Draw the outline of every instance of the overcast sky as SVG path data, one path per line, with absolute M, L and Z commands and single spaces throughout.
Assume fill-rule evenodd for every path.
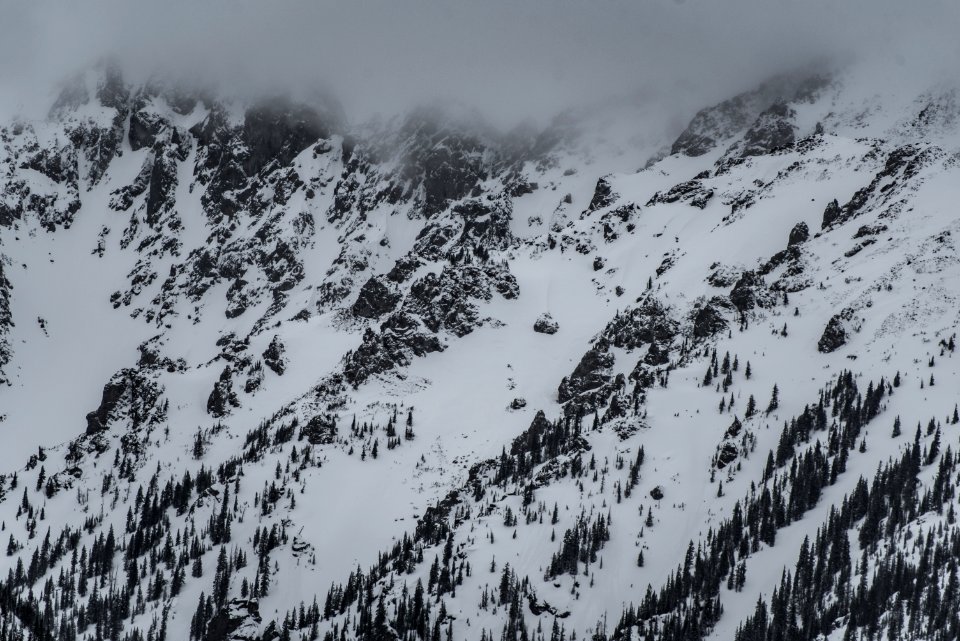
M 139 73 L 197 74 L 227 85 L 273 89 L 326 85 L 337 95 L 355 122 L 377 113 L 388 115 L 437 98 L 460 100 L 503 122 L 528 118 L 544 119 L 569 106 L 583 105 L 643 89 L 681 107 L 714 101 L 755 84 L 765 76 L 820 56 L 865 56 L 890 60 L 891 72 L 959 68 L 960 0 L 359 0 L 339 2 L 324 0 L 90 0 L 58 1 L 0 0 L 0 109 L 7 111 L 30 104 L 63 78 L 111 52 Z

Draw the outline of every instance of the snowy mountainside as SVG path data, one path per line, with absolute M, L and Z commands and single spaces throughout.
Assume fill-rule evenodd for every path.
M 888 87 L 865 68 L 785 76 L 699 112 L 679 135 L 635 105 L 568 115 L 542 130 L 497 131 L 466 110 L 432 106 L 387 122 L 354 124 L 334 101 L 220 99 L 160 82 L 131 85 L 107 64 L 69 82 L 46 118 L 7 123 L 0 131 L 0 428 L 5 436 L 0 511 L 8 551 L 0 567 L 0 639 L 484 639 L 575 639 L 955 638 L 957 631 L 957 378 L 953 360 L 959 309 L 956 205 L 960 172 L 957 89 L 947 86 Z

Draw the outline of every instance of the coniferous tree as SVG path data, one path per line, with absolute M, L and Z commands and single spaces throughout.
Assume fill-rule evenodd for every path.
M 756 414 L 756 404 L 754 396 L 751 394 L 748 399 L 747 406 L 745 412 L 745 418 L 749 418 Z
M 768 415 L 778 409 L 779 405 L 779 390 L 777 384 L 774 384 L 771 395 L 771 398 L 766 411 Z

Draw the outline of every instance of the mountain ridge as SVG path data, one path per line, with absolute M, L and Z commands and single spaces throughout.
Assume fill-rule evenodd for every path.
M 953 340 L 958 310 L 949 282 L 958 268 L 951 211 L 960 147 L 955 128 L 956 92 L 940 87 L 912 97 L 858 83 L 858 70 L 784 78 L 700 112 L 675 140 L 640 120 L 625 144 L 617 122 L 594 138 L 589 114 L 530 135 L 505 136 L 426 110 L 358 136 L 335 108 L 326 114 L 282 100 L 238 108 L 152 88 L 130 88 L 107 66 L 99 80 L 69 87 L 46 121 L 3 128 L 0 300 L 6 430 L 43 423 L 43 439 L 7 456 L 0 509 L 10 534 L 5 600 L 43 615 L 43 629 L 5 607 L 0 631 L 72 638 L 365 638 L 566 638 L 760 638 L 769 633 L 828 638 L 907 628 L 911 638 L 948 638 L 957 625 L 931 596 L 955 574 L 955 561 L 910 603 L 864 609 L 867 568 L 882 569 L 892 553 L 864 529 L 886 517 L 886 540 L 905 543 L 914 532 L 949 548 L 954 497 L 943 485 L 955 467 Z M 833 596 L 806 578 L 772 593 L 800 550 L 829 551 L 850 527 L 861 537 L 828 571 L 851 571 Z M 29 588 L 59 569 L 65 577 L 36 594 Z M 905 478 L 912 494 L 891 491 L 884 474 Z M 38 547 L 44 521 L 65 534 Z M 902 436 L 878 424 L 904 416 Z M 810 605 L 831 603 L 814 626 Z M 784 607 L 807 608 L 788 624 Z M 80 547 L 90 561 L 64 561 Z M 546 313 L 553 332 L 534 331 Z M 896 520 L 896 505 L 917 505 Z M 59 403 L 37 402 L 52 390 Z

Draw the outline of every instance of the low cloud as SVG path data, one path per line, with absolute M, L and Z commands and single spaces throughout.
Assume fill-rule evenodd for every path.
M 462 101 L 502 123 L 534 118 L 541 121 L 567 108 L 588 105 L 641 92 L 682 113 L 750 87 L 766 76 L 818 59 L 875 58 L 890 66 L 890 73 L 950 72 L 960 59 L 956 33 L 960 23 L 960 4 L 953 0 L 521 0 L 362 0 L 335 2 L 324 0 L 214 0 L 46 2 L 30 3 L 0 1 L 0 102 L 9 110 L 36 102 L 55 82 L 107 55 L 116 55 L 135 77 L 161 73 L 261 91 L 328 89 L 337 96 L 355 122 L 376 114 L 389 115 L 438 99 Z

